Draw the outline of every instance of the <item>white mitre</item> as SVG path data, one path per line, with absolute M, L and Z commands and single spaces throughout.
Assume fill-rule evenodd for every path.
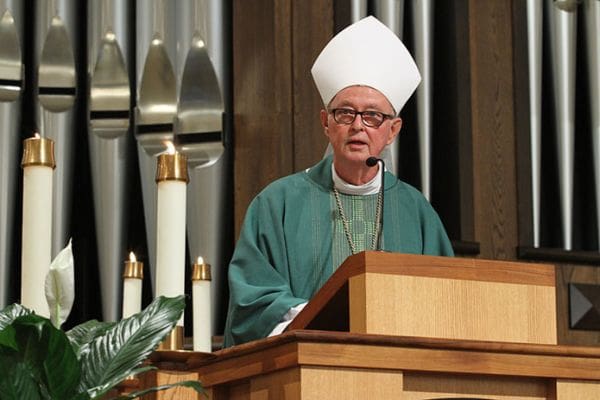
M 420 82 L 421 77 L 417 67 L 411 55 L 396 34 L 373 16 L 369 16 L 349 26 L 333 37 L 314 62 L 311 72 L 316 85 L 326 107 L 329 103 L 340 90 L 353 85 L 366 85 L 378 90 L 387 97 L 398 114 Z

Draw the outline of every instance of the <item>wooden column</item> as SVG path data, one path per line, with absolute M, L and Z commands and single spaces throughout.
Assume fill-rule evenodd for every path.
M 495 259 L 515 259 L 518 242 L 515 143 L 514 111 L 513 102 L 513 65 L 511 0 L 503 0 L 488 2 L 469 0 L 469 38 L 470 42 L 471 114 L 473 142 L 473 161 L 475 240 L 480 241 L 481 257 Z

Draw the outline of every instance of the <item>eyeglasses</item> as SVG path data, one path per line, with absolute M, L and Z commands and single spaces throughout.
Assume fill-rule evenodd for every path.
M 386 119 L 393 119 L 394 116 L 375 111 L 364 111 L 360 112 L 352 109 L 344 108 L 336 108 L 329 111 L 331 112 L 335 121 L 339 124 L 349 125 L 353 123 L 357 115 L 360 115 L 363 125 L 370 127 L 377 128 L 381 126 Z

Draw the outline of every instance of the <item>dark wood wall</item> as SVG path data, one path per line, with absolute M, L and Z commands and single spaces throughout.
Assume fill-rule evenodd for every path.
M 234 162 L 234 181 L 235 231 L 239 233 L 239 228 L 249 202 L 265 186 L 273 180 L 308 167 L 322 158 L 327 142 L 319 123 L 318 113 L 322 106 L 320 98 L 310 76 L 310 68 L 314 60 L 333 34 L 333 2 L 328 0 L 291 1 L 287 0 L 263 0 L 241 1 L 234 1 L 233 18 Z
M 524 2 L 517 0 L 455 0 L 444 5 L 450 23 L 443 28 L 451 42 L 444 47 L 450 53 L 442 83 L 453 97 L 436 102 L 435 118 L 445 125 L 437 133 L 449 148 L 456 149 L 451 156 L 434 150 L 434 163 L 441 166 L 443 173 L 434 172 L 435 182 L 443 191 L 434 192 L 432 202 L 449 228 L 454 244 L 475 243 L 478 251 L 468 251 L 461 255 L 500 260 L 519 260 L 519 248 L 531 243 L 530 210 L 531 197 L 528 191 L 527 140 L 527 106 Z M 340 15 L 346 2 L 339 0 L 233 0 L 234 197 L 236 238 L 247 207 L 252 198 L 272 180 L 308 167 L 321 158 L 327 143 L 319 124 L 318 113 L 322 105 L 310 74 L 312 62 L 339 26 Z M 600 270 L 595 259 L 573 262 L 566 256 L 566 262 L 553 262 L 557 267 L 557 303 L 559 315 L 559 343 L 600 345 L 600 334 L 596 331 L 578 331 L 569 329 L 568 282 L 600 284 Z M 527 257 L 536 262 L 550 262 L 547 257 Z M 416 142 L 402 138 L 401 147 Z M 417 134 L 409 128 L 402 135 Z M 456 171 L 448 172 L 449 166 Z
M 515 251 L 518 241 L 516 205 L 517 207 L 516 181 L 512 67 L 513 63 L 511 11 L 511 1 L 469 1 L 469 37 L 470 55 L 472 143 L 473 163 L 474 219 L 476 241 L 480 243 L 482 257 L 496 259 L 511 259 L 515 257 Z

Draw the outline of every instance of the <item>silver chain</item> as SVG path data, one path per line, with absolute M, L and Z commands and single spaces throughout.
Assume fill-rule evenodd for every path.
M 349 227 L 349 223 L 347 219 L 343 208 L 338 190 L 334 187 L 333 189 L 334 195 L 339 212 L 342 220 L 344 232 L 351 250 L 352 255 L 357 253 L 355 244 L 353 242 Z M 373 236 L 371 247 L 372 250 L 376 250 L 380 232 L 380 224 L 382 200 L 382 188 L 379 189 L 376 208 L 375 223 L 375 233 Z

